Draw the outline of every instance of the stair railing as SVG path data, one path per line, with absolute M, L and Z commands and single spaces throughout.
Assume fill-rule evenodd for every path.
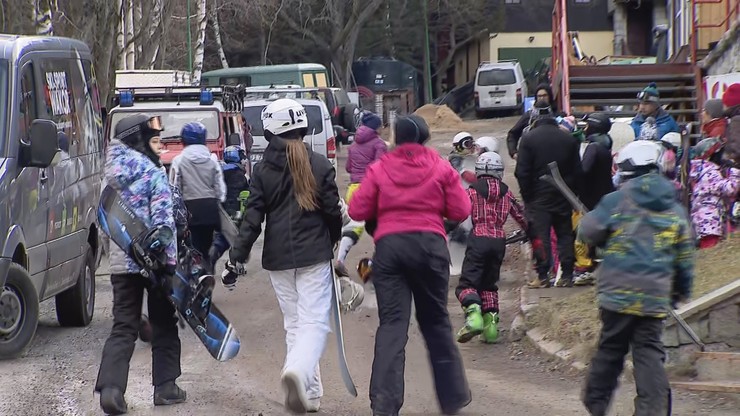
M 729 30 L 732 22 L 740 16 L 740 0 L 691 0 L 691 14 L 692 27 L 690 40 L 691 50 L 690 56 L 695 75 L 696 98 L 698 110 L 702 108 L 705 100 L 703 88 L 703 76 L 701 68 L 697 65 L 698 61 L 699 37 L 699 30 L 706 28 L 719 28 L 724 26 L 725 31 Z M 700 23 L 700 17 L 698 11 L 698 5 L 703 4 L 720 4 L 725 3 L 726 12 L 724 20 L 718 23 Z

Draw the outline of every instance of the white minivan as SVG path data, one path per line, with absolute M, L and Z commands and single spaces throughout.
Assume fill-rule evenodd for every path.
M 499 110 L 510 110 L 521 111 L 523 107 L 523 102 L 528 93 L 526 81 L 520 63 L 515 60 L 510 61 L 482 62 L 477 69 L 474 88 L 476 116 L 483 117 L 488 111 Z

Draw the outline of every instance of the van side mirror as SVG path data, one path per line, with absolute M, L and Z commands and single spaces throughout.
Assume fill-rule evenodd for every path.
M 230 146 L 240 146 L 242 145 L 241 140 L 241 135 L 235 132 L 230 134 L 229 135 L 227 139 L 227 145 Z
M 57 133 L 57 126 L 53 121 L 44 119 L 35 119 L 31 125 L 29 139 L 29 143 L 21 143 L 23 155 L 23 166 L 28 167 L 46 168 L 55 164 L 58 160 L 60 151 Z

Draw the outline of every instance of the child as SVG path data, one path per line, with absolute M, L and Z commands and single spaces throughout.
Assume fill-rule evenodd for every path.
M 525 231 L 527 226 L 522 207 L 502 179 L 504 168 L 501 156 L 493 152 L 486 152 L 478 157 L 475 168 L 477 179 L 467 191 L 472 203 L 472 219 L 473 227 L 472 234 L 468 240 L 460 281 L 456 289 L 456 295 L 465 311 L 466 317 L 465 326 L 457 332 L 457 342 L 464 343 L 482 333 L 485 343 L 494 343 L 498 336 L 498 292 L 497 283 L 506 248 L 506 236 L 503 226 L 510 213 Z
M 357 130 L 354 143 L 348 149 L 346 169 L 350 176 L 350 183 L 347 190 L 345 200 L 350 203 L 352 196 L 359 186 L 369 165 L 376 161 L 387 152 L 387 145 L 379 136 L 378 131 L 382 126 L 381 119 L 375 114 L 371 112 L 365 112 L 362 116 L 361 121 L 362 125 Z M 346 258 L 349 252 L 363 234 L 364 223 L 358 222 L 356 227 L 343 230 L 335 265 L 335 271 L 339 276 L 348 277 L 349 273 L 345 265 Z
M 728 120 L 724 116 L 724 112 L 722 100 L 717 99 L 706 100 L 701 116 L 702 123 L 701 130 L 702 135 L 706 138 L 713 137 L 724 138 L 728 124 Z
M 232 219 L 236 220 L 238 226 L 241 208 L 240 194 L 249 189 L 249 180 L 246 176 L 246 170 L 244 166 L 246 155 L 240 146 L 229 146 L 224 151 L 224 162 L 222 166 L 224 182 L 226 187 L 226 196 L 223 207 Z M 230 247 L 229 243 L 225 238 L 222 233 L 216 232 L 213 243 L 209 252 L 209 256 L 213 269 L 215 269 L 215 264 Z M 236 284 L 237 274 L 231 269 L 227 268 L 222 272 L 221 279 L 222 285 L 232 291 Z
M 690 296 L 694 270 L 694 249 L 689 222 L 685 210 L 674 197 L 674 187 L 660 172 L 659 165 L 661 146 L 653 141 L 636 141 L 630 143 L 621 150 L 617 159 L 622 178 L 626 181 L 621 189 L 605 196 L 592 211 L 583 216 L 578 227 L 578 238 L 587 244 L 603 248 L 603 260 L 596 272 L 600 315 L 602 326 L 598 349 L 591 363 L 582 402 L 592 416 L 605 416 L 624 363 L 624 357 L 630 349 L 635 367 L 634 374 L 638 396 L 635 400 L 635 416 L 666 415 L 669 404 L 670 389 L 664 366 L 665 353 L 661 339 L 664 320 L 673 304 Z
M 208 267 L 212 264 L 207 257 L 213 242 L 214 233 L 220 229 L 220 217 L 216 214 L 218 210 L 218 204 L 224 201 L 226 196 L 226 190 L 220 165 L 211 157 L 211 153 L 206 145 L 206 141 L 208 133 L 206 128 L 201 122 L 191 122 L 184 125 L 181 131 L 181 138 L 185 147 L 180 155 L 176 156 L 173 160 L 170 171 L 170 183 L 178 187 L 182 193 L 183 198 L 191 216 L 188 226 L 193 247 L 204 256 L 204 264 Z
M 691 218 L 701 249 L 713 247 L 719 242 L 724 233 L 725 205 L 725 199 L 734 198 L 740 188 L 740 170 L 733 168 L 728 168 L 727 177 L 723 177 L 720 168 L 724 144 L 719 138 L 712 137 L 700 141 L 692 150 L 692 157 L 689 178 L 692 190 L 691 207 Z

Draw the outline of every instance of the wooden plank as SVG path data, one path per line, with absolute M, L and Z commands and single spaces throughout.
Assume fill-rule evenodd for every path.
M 697 381 L 689 382 L 675 381 L 670 383 L 672 387 L 677 388 L 695 391 L 703 391 L 727 393 L 733 393 L 740 394 L 740 382 L 730 381 Z
M 693 74 L 690 63 L 667 63 L 665 64 L 648 64 L 626 65 L 606 65 L 584 66 L 569 66 L 569 77 L 586 77 L 605 76 L 614 77 L 621 76 L 625 77 L 632 76 L 640 76 L 644 77 L 646 83 L 652 81 L 651 77 L 658 78 L 662 76 Z

